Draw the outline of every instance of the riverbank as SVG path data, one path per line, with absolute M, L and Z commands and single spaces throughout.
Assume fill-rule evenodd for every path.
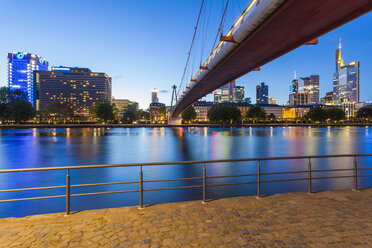
M 307 124 L 285 123 L 268 123 L 266 124 L 237 124 L 239 125 L 231 124 L 224 124 L 226 125 L 218 124 L 188 124 L 178 125 L 156 124 L 28 124 L 6 125 L 0 125 L 0 129 L 16 129 L 39 128 L 141 128 L 145 127 L 150 128 L 173 127 L 192 128 L 205 128 L 203 127 L 212 128 L 256 128 L 279 127 L 345 127 L 349 126 L 354 127 L 372 127 L 372 123 L 351 123 L 343 124 L 345 123 L 333 124 Z
M 94 210 L 78 212 L 66 217 L 62 213 L 39 215 L 22 218 L 14 218 L 0 219 L 0 247 L 37 247 L 41 246 L 54 247 L 183 247 L 315 247 L 372 247 L 372 189 L 366 189 L 359 192 L 349 190 L 320 192 L 314 195 L 309 195 L 305 193 L 294 193 L 274 195 L 258 199 L 254 197 L 242 197 L 216 200 L 204 205 L 199 201 L 163 204 L 146 207 L 143 211 L 133 207 Z

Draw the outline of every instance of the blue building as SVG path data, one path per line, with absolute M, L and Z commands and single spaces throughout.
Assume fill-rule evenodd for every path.
M 48 71 L 48 62 L 43 58 L 37 55 L 21 52 L 14 52 L 12 53 L 8 53 L 8 84 L 10 91 L 18 89 L 23 91 L 27 96 L 27 100 L 31 103 L 34 108 L 36 107 L 37 89 L 34 80 L 34 71 Z
M 256 103 L 260 105 L 263 104 L 268 104 L 268 85 L 264 85 L 266 84 L 262 82 L 261 84 L 256 86 Z

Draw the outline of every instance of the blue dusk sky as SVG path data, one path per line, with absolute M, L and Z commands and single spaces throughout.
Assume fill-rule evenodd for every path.
M 96 72 L 104 72 L 113 78 L 113 96 L 117 99 L 129 99 L 139 102 L 141 108 L 147 108 L 150 102 L 151 91 L 154 87 L 161 91 L 158 96 L 160 101 L 170 105 L 171 85 L 180 83 L 201 2 L 201 0 L 104 0 L 0 0 L 0 86 L 7 86 L 7 53 L 15 51 L 29 52 L 44 57 L 53 66 L 87 67 Z M 319 44 L 315 46 L 304 46 L 262 67 L 260 72 L 252 72 L 236 80 L 237 84 L 245 87 L 245 96 L 255 100 L 255 86 L 262 81 L 269 85 L 269 97 L 276 98 L 279 104 L 287 103 L 290 83 L 296 69 L 298 78 L 315 74 L 320 74 L 320 97 L 332 89 L 332 75 L 335 69 L 334 56 L 341 36 L 343 45 L 342 56 L 346 63 L 359 60 L 361 64 L 360 71 L 360 83 L 361 101 L 372 100 L 372 14 L 369 13 L 319 38 Z M 201 61 L 205 60 L 212 47 L 222 13 L 223 0 L 206 0 L 196 45 L 191 62 L 191 66 L 186 75 L 188 82 Z M 225 30 L 229 29 L 251 0 L 231 0 L 226 17 Z

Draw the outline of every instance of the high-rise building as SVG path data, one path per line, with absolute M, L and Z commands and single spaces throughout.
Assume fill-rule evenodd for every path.
M 292 106 L 296 106 L 309 105 L 310 103 L 310 94 L 306 92 L 297 92 L 299 93 L 294 93 L 289 95 L 289 105 Z
M 31 103 L 33 107 L 36 107 L 36 98 L 37 92 L 36 87 L 34 83 L 34 71 L 48 71 L 48 62 L 43 58 L 37 55 L 23 52 L 14 52 L 12 53 L 8 53 L 8 86 L 11 91 L 16 89 L 21 90 L 27 95 L 27 100 Z
M 327 92 L 325 97 L 321 98 L 320 102 L 323 104 L 328 105 L 334 105 L 335 103 L 335 101 L 333 99 L 333 92 L 331 91 L 332 92 Z
M 261 84 L 256 86 L 256 103 L 259 104 L 268 104 L 268 85 L 264 85 L 266 84 L 263 82 Z
M 52 67 L 52 71 L 34 71 L 34 80 L 38 90 L 38 100 L 37 109 L 42 109 L 47 107 L 48 105 L 57 103 L 64 104 L 71 108 L 75 114 L 85 115 L 89 115 L 91 108 L 99 102 L 103 100 L 111 101 L 111 78 L 106 74 L 93 72 L 87 68 L 78 68 L 64 67 Z
M 290 94 L 294 93 L 298 93 L 299 89 L 298 84 L 298 80 L 296 79 L 294 79 L 291 84 L 290 89 Z
M 348 65 L 344 65 L 344 62 L 341 56 L 341 40 L 339 46 L 339 47 L 336 51 L 336 71 L 333 77 L 333 98 L 336 102 L 340 103 L 346 100 L 353 102 L 359 102 L 359 80 L 360 62 L 358 61 L 352 62 Z
M 159 98 L 157 96 L 157 89 L 153 89 L 151 93 L 151 103 L 159 103 Z
M 221 102 L 233 102 L 233 94 L 235 85 L 235 81 L 233 81 L 221 87 Z
M 303 77 L 299 78 L 303 81 L 303 89 L 304 93 L 308 93 L 310 98 L 310 100 L 309 98 L 310 104 L 318 104 L 319 102 L 319 75 L 312 75 L 308 77 Z
M 237 86 L 233 87 L 233 102 L 236 103 L 240 103 L 244 102 L 244 87 L 242 86 Z

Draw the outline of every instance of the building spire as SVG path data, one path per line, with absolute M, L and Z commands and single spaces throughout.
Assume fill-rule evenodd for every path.
M 296 70 L 294 70 L 294 80 L 296 80 L 297 79 Z

